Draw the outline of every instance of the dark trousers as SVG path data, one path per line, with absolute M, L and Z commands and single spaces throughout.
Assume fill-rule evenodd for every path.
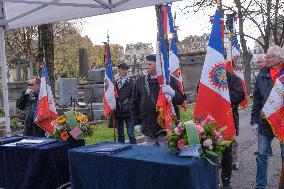
M 134 127 L 132 123 L 132 121 L 130 117 L 125 117 L 127 118 L 116 118 L 116 125 L 118 138 L 118 142 L 121 143 L 125 143 L 124 128 L 124 123 L 125 123 L 127 131 L 128 136 L 129 138 L 129 142 L 132 144 L 136 144 L 136 139 L 134 133 Z
M 222 155 L 222 161 L 221 159 L 222 169 L 221 175 L 222 183 L 225 184 L 230 184 L 230 181 L 232 173 L 232 160 L 233 162 L 232 153 L 232 145 L 231 145 L 226 148 L 225 149 Z
M 24 136 L 28 136 L 43 137 L 45 136 L 45 134 L 44 130 L 43 130 L 35 124 L 33 123 L 28 122 L 30 121 L 26 121 L 24 127 Z

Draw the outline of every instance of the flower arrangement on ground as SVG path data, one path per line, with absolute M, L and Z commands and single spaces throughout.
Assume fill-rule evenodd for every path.
M 51 123 L 54 125 L 54 138 L 60 140 L 64 141 L 71 140 L 77 140 L 92 136 L 93 135 L 93 131 L 91 127 L 90 126 L 87 116 L 73 110 L 68 112 L 67 112 L 63 115 L 60 116 L 55 120 Z
M 218 159 L 222 154 L 226 146 L 230 144 L 231 141 L 226 141 L 225 142 L 223 133 L 226 128 L 227 127 L 217 128 L 216 126 L 216 122 L 212 116 L 210 115 L 209 114 L 203 122 L 195 123 L 191 121 L 190 123 L 194 125 L 197 131 L 198 136 L 201 147 L 199 150 L 200 156 L 201 157 L 209 161 L 210 163 L 215 164 Z M 190 145 L 189 139 L 190 140 L 191 140 L 186 131 L 185 126 L 188 122 L 186 123 L 181 123 L 178 125 L 176 127 L 170 134 L 168 138 L 169 146 L 172 152 L 178 154 L 185 146 Z

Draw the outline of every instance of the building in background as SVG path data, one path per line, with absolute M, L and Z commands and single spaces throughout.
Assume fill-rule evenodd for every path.
M 154 53 L 154 49 L 153 48 L 152 43 L 147 43 L 137 42 L 139 43 L 131 44 L 127 44 L 126 47 L 123 59 L 121 60 L 124 62 L 129 65 L 130 69 L 129 70 L 130 74 L 134 74 L 134 75 L 138 74 L 142 74 L 143 69 L 146 56 Z

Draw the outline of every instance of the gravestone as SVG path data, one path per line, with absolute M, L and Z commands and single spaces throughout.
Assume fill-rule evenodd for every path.
M 93 103 L 93 107 L 91 108 L 93 108 L 92 112 L 94 116 L 95 121 L 96 120 L 100 120 L 103 119 L 103 110 L 104 112 L 103 107 L 103 103 Z
M 27 83 L 25 82 L 10 82 L 6 85 L 8 85 L 9 97 L 8 95 L 9 104 L 9 108 L 10 116 L 18 116 L 19 111 L 16 107 L 16 101 L 21 95 L 23 91 L 25 91 L 27 87 Z M 3 95 L 0 95 L 0 106 L 2 107 L 4 106 L 3 99 Z M 0 94 L 3 94 L 2 90 L 3 90 L 1 86 L 0 90 Z M 2 82 L 0 82 L 0 85 L 2 85 Z
M 194 53 L 180 54 L 179 56 L 180 64 L 182 72 L 183 84 L 185 92 L 187 95 L 187 101 L 191 102 L 195 102 L 197 93 L 197 87 L 200 79 L 205 57 L 206 52 L 200 52 L 198 53 Z
M 102 68 L 98 69 L 90 70 L 88 73 L 88 83 L 91 84 L 102 84 L 104 83 L 105 73 L 105 68 Z M 113 70 L 113 76 L 117 75 L 118 69 L 117 67 L 113 67 L 112 72 Z
M 88 73 L 90 69 L 88 57 L 88 54 L 87 49 L 83 48 L 80 48 L 79 51 L 79 76 L 82 77 L 87 77 Z
M 12 80 L 10 79 L 8 80 L 19 82 L 26 81 L 30 75 L 33 75 L 30 72 L 31 67 L 30 62 L 30 60 L 27 60 L 25 56 L 24 56 L 22 52 L 17 52 L 14 57 L 10 60 L 10 67 L 9 69 L 10 73 L 8 73 L 13 75 L 13 79 Z
M 99 69 L 95 69 L 88 72 L 88 82 L 89 84 L 104 83 L 105 71 L 105 69 L 103 68 Z
M 78 97 L 78 91 L 77 82 L 77 78 L 59 78 L 58 81 L 59 99 L 59 103 L 57 103 L 61 106 L 65 105 L 69 103 L 70 103 L 70 99 L 72 96 L 73 100 L 75 98 L 77 101 Z
M 79 86 L 79 90 L 83 92 L 84 94 L 84 102 L 87 103 L 91 102 L 95 103 L 99 103 L 103 101 L 103 98 L 104 84 L 90 84 L 86 85 L 83 85 Z

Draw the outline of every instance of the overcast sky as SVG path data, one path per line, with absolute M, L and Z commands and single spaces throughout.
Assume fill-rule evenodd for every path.
M 106 35 L 108 30 L 110 37 L 110 44 L 119 44 L 125 47 L 126 44 L 131 43 L 143 42 L 146 43 L 152 43 L 155 49 L 156 33 L 157 29 L 156 22 L 155 8 L 152 6 L 150 7 L 142 8 L 104 15 L 92 17 L 84 19 L 82 35 L 88 35 L 94 44 L 102 44 L 103 41 L 106 41 Z M 214 14 L 215 10 L 213 9 L 194 14 L 192 12 L 186 15 L 181 12 L 180 8 L 183 7 L 183 2 L 177 2 L 173 4 L 172 11 L 177 13 L 176 25 L 178 25 L 180 30 L 178 32 L 179 41 L 190 35 L 201 35 L 204 33 L 210 33 L 211 29 L 211 25 L 209 21 L 209 16 Z M 251 41 L 249 46 L 253 46 Z

